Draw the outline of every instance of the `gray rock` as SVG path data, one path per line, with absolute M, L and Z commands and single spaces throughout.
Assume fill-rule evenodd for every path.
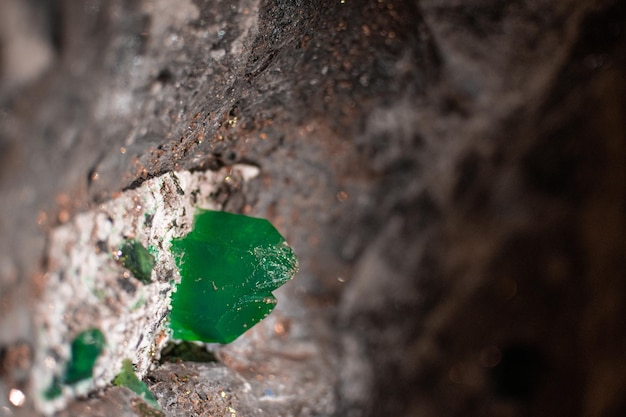
M 626 203 L 624 96 L 626 90 L 625 7 L 617 0 L 482 1 L 257 1 L 68 1 L 31 3 L 32 23 L 14 31 L 1 30 L 0 166 L 0 414 L 33 415 L 28 370 L 38 346 L 33 314 L 46 279 L 46 238 L 50 230 L 147 179 L 172 170 L 215 169 L 241 162 L 260 167 L 260 177 L 248 183 L 226 183 L 214 198 L 227 209 L 269 218 L 293 245 L 301 261 L 301 275 L 280 292 L 277 313 L 230 346 L 210 348 L 217 353 L 218 364 L 156 364 L 147 379 L 167 414 L 231 415 L 230 407 L 242 415 L 347 415 L 351 416 L 494 415 L 624 415 L 626 376 L 624 354 Z M 126 415 L 134 398 L 125 390 L 107 391 L 96 398 L 78 399 L 64 412 L 76 415 Z M 7 62 L 20 44 L 32 39 L 43 53 L 33 71 L 17 79 L 12 65 L 34 58 Z M 11 388 L 26 393 L 26 402 L 18 408 L 9 401 Z M 41 16 L 36 6 L 55 3 Z

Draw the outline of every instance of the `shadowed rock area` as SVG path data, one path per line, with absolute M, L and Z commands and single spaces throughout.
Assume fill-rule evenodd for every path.
M 32 315 L 46 281 L 48 235 L 51 229 L 147 180 L 173 170 L 214 170 L 240 163 L 258 166 L 261 175 L 248 183 L 227 177 L 215 198 L 226 210 L 268 218 L 292 245 L 300 260 L 300 275 L 277 293 L 278 307 L 267 320 L 230 345 L 210 347 L 215 360 L 194 362 L 188 356 L 158 361 L 145 378 L 163 411 L 152 410 L 127 389 L 115 387 L 76 399 L 57 415 L 278 416 L 626 416 L 626 331 L 626 5 L 616 0 L 501 1 L 497 0 L 195 1 L 6 0 L 0 4 L 0 393 L 0 416 L 34 415 L 29 371 L 39 342 Z M 15 389 L 27 395 L 23 403 L 16 402 Z

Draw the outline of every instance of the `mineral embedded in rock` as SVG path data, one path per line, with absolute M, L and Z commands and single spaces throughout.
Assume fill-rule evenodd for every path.
M 88 378 L 92 377 L 93 369 L 97 359 L 102 352 L 105 344 L 105 340 L 104 336 L 100 330 L 94 328 L 82 332 L 76 336 L 72 343 L 71 350 L 71 358 L 66 369 L 64 380 L 65 384 L 73 384 Z
M 123 386 L 128 388 L 139 396 L 151 406 L 160 410 L 160 407 L 155 398 L 145 383 L 136 376 L 132 363 L 130 359 L 124 359 L 122 363 L 122 368 L 120 373 L 115 378 L 113 382 L 114 386 Z
M 130 239 L 121 244 L 119 258 L 124 266 L 126 268 L 132 272 L 133 276 L 144 283 L 151 283 L 151 272 L 155 265 L 155 258 L 140 242 L 134 239 Z
M 71 347 L 71 356 L 69 361 L 66 366 L 63 376 L 55 376 L 50 386 L 44 393 L 45 398 L 51 400 L 58 397 L 62 394 L 62 386 L 75 384 L 92 377 L 94 365 L 104 349 L 105 341 L 104 335 L 99 329 L 93 328 L 84 331 L 78 334 L 73 341 Z
M 268 220 L 217 211 L 197 210 L 193 229 L 187 236 L 172 240 L 171 250 L 181 275 L 181 282 L 172 295 L 170 325 L 174 338 L 192 341 L 227 343 L 231 342 L 270 313 L 277 302 L 271 292 L 293 278 L 298 269 L 298 261 L 292 249 Z

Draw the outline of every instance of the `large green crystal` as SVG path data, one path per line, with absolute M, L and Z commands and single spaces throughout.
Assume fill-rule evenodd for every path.
M 182 278 L 171 299 L 170 327 L 175 338 L 192 341 L 228 343 L 235 339 L 269 314 L 277 302 L 271 292 L 293 278 L 298 269 L 298 261 L 291 248 L 268 220 L 223 212 L 199 210 L 196 214 L 193 230 L 183 238 L 173 239 L 171 249 Z

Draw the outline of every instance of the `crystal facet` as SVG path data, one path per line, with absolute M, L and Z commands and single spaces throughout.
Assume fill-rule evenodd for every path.
M 268 220 L 217 211 L 197 210 L 193 230 L 185 237 L 173 239 L 171 249 L 182 278 L 172 297 L 170 323 L 174 338 L 193 341 L 228 343 L 234 340 L 270 313 L 277 302 L 271 292 L 293 278 L 298 269 L 298 261 L 292 249 Z

